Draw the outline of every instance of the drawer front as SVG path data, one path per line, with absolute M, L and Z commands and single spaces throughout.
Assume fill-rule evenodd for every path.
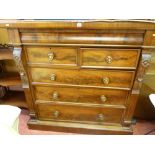
M 77 49 L 75 48 L 58 47 L 57 47 L 30 47 L 26 48 L 26 49 L 28 61 L 30 63 L 46 63 L 52 65 L 77 65 Z
M 30 68 L 30 74 L 33 82 L 43 82 L 55 84 L 67 84 L 78 85 L 95 86 L 112 87 L 129 88 L 131 87 L 134 76 L 134 72 L 132 71 L 119 71 L 103 70 L 83 69 L 79 70 L 63 69 L 58 69 L 40 68 Z
M 53 32 L 43 33 L 38 32 L 34 33 L 34 31 L 31 33 L 20 33 L 21 35 L 21 39 L 22 43 L 56 43 L 75 44 L 98 44 L 117 45 L 142 45 L 143 43 L 143 38 L 144 32 L 138 33 L 128 32 L 130 31 L 120 33 L 120 31 L 116 32 L 112 32 L 112 29 L 109 33 L 101 32 L 101 30 L 93 32 L 91 31 L 93 30 L 87 30 L 87 32 L 70 32 L 73 30 L 69 30 L 68 33 L 66 29 L 65 31 L 67 32 Z
M 104 68 L 124 68 L 135 69 L 137 65 L 139 57 L 140 51 L 141 50 L 131 49 L 111 49 L 93 48 L 84 48 L 82 49 L 81 50 L 81 57 L 82 61 L 81 63 L 83 67 L 87 67 Z
M 95 122 L 102 123 L 106 122 L 111 123 L 121 123 L 123 113 L 124 109 L 107 108 L 91 107 L 73 106 L 67 105 L 43 104 L 37 104 L 38 114 L 39 119 L 42 120 L 50 120 L 71 121 L 76 121 L 91 122 Z
M 35 93 L 35 97 L 38 102 L 40 101 L 44 101 L 63 102 L 69 102 L 75 104 L 75 103 L 90 104 L 97 104 L 101 105 L 102 104 L 119 105 L 123 105 L 126 103 L 126 99 L 128 95 L 128 91 L 122 90 L 114 90 L 106 89 L 88 88 L 83 88 L 67 87 L 51 86 L 53 87 L 43 86 L 34 86 Z

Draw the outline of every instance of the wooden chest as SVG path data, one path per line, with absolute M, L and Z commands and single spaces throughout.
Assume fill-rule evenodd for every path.
M 155 50 L 155 24 L 145 22 L 112 22 L 104 21 L 100 22 L 74 21 L 44 21 L 24 22 L 22 23 L 10 24 L 8 29 L 10 40 L 10 44 L 14 46 L 14 59 L 20 72 L 27 101 L 29 105 L 30 113 L 31 118 L 28 123 L 29 127 L 47 130 L 95 134 L 132 134 L 132 119 L 145 69 L 149 66 L 151 56 L 151 52 Z

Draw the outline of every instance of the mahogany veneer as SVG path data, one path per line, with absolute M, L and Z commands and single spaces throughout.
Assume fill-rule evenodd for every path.
M 14 48 L 13 56 L 20 74 L 22 80 L 25 93 L 29 107 L 31 117 L 28 123 L 30 128 L 36 128 L 40 129 L 83 133 L 92 134 L 132 134 L 132 119 L 139 93 L 145 71 L 148 67 L 151 59 L 151 54 L 155 49 L 155 23 L 148 21 L 88 21 L 21 21 L 14 22 L 8 21 L 7 25 L 10 43 Z M 5 27 L 5 22 L 1 21 L 0 27 Z

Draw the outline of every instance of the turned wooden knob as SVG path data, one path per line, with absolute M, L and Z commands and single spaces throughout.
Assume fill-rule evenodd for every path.
M 109 84 L 110 80 L 108 77 L 103 77 L 103 79 L 102 80 L 104 84 Z
M 107 97 L 105 95 L 101 95 L 101 97 L 100 97 L 102 102 L 106 102 L 107 101 Z
M 56 79 L 56 75 L 55 74 L 51 74 L 50 79 L 51 81 L 55 81 Z
M 51 63 L 54 58 L 54 53 L 52 52 L 48 54 L 49 63 L 50 61 Z
M 105 60 L 108 64 L 112 63 L 113 59 L 111 56 L 107 56 L 105 59 Z
M 59 95 L 58 92 L 54 92 L 52 95 L 52 97 L 54 100 L 58 99 Z
M 53 116 L 56 118 L 58 118 L 60 114 L 60 112 L 56 110 L 56 111 L 53 112 Z
M 102 114 L 98 114 L 97 118 L 99 121 L 103 121 L 104 119 L 104 115 Z

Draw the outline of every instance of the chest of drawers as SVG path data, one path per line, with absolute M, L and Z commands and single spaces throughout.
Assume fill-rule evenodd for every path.
M 82 22 L 60 21 L 24 22 L 10 25 L 8 31 L 10 39 L 10 44 L 14 46 L 14 59 L 20 72 L 30 112 L 30 119 L 28 123 L 29 127 L 47 130 L 93 134 L 132 134 L 132 119 L 144 73 L 149 64 L 151 57 L 151 53 L 155 48 L 155 41 L 154 37 L 155 29 L 155 24 L 145 22 L 107 22 Z

